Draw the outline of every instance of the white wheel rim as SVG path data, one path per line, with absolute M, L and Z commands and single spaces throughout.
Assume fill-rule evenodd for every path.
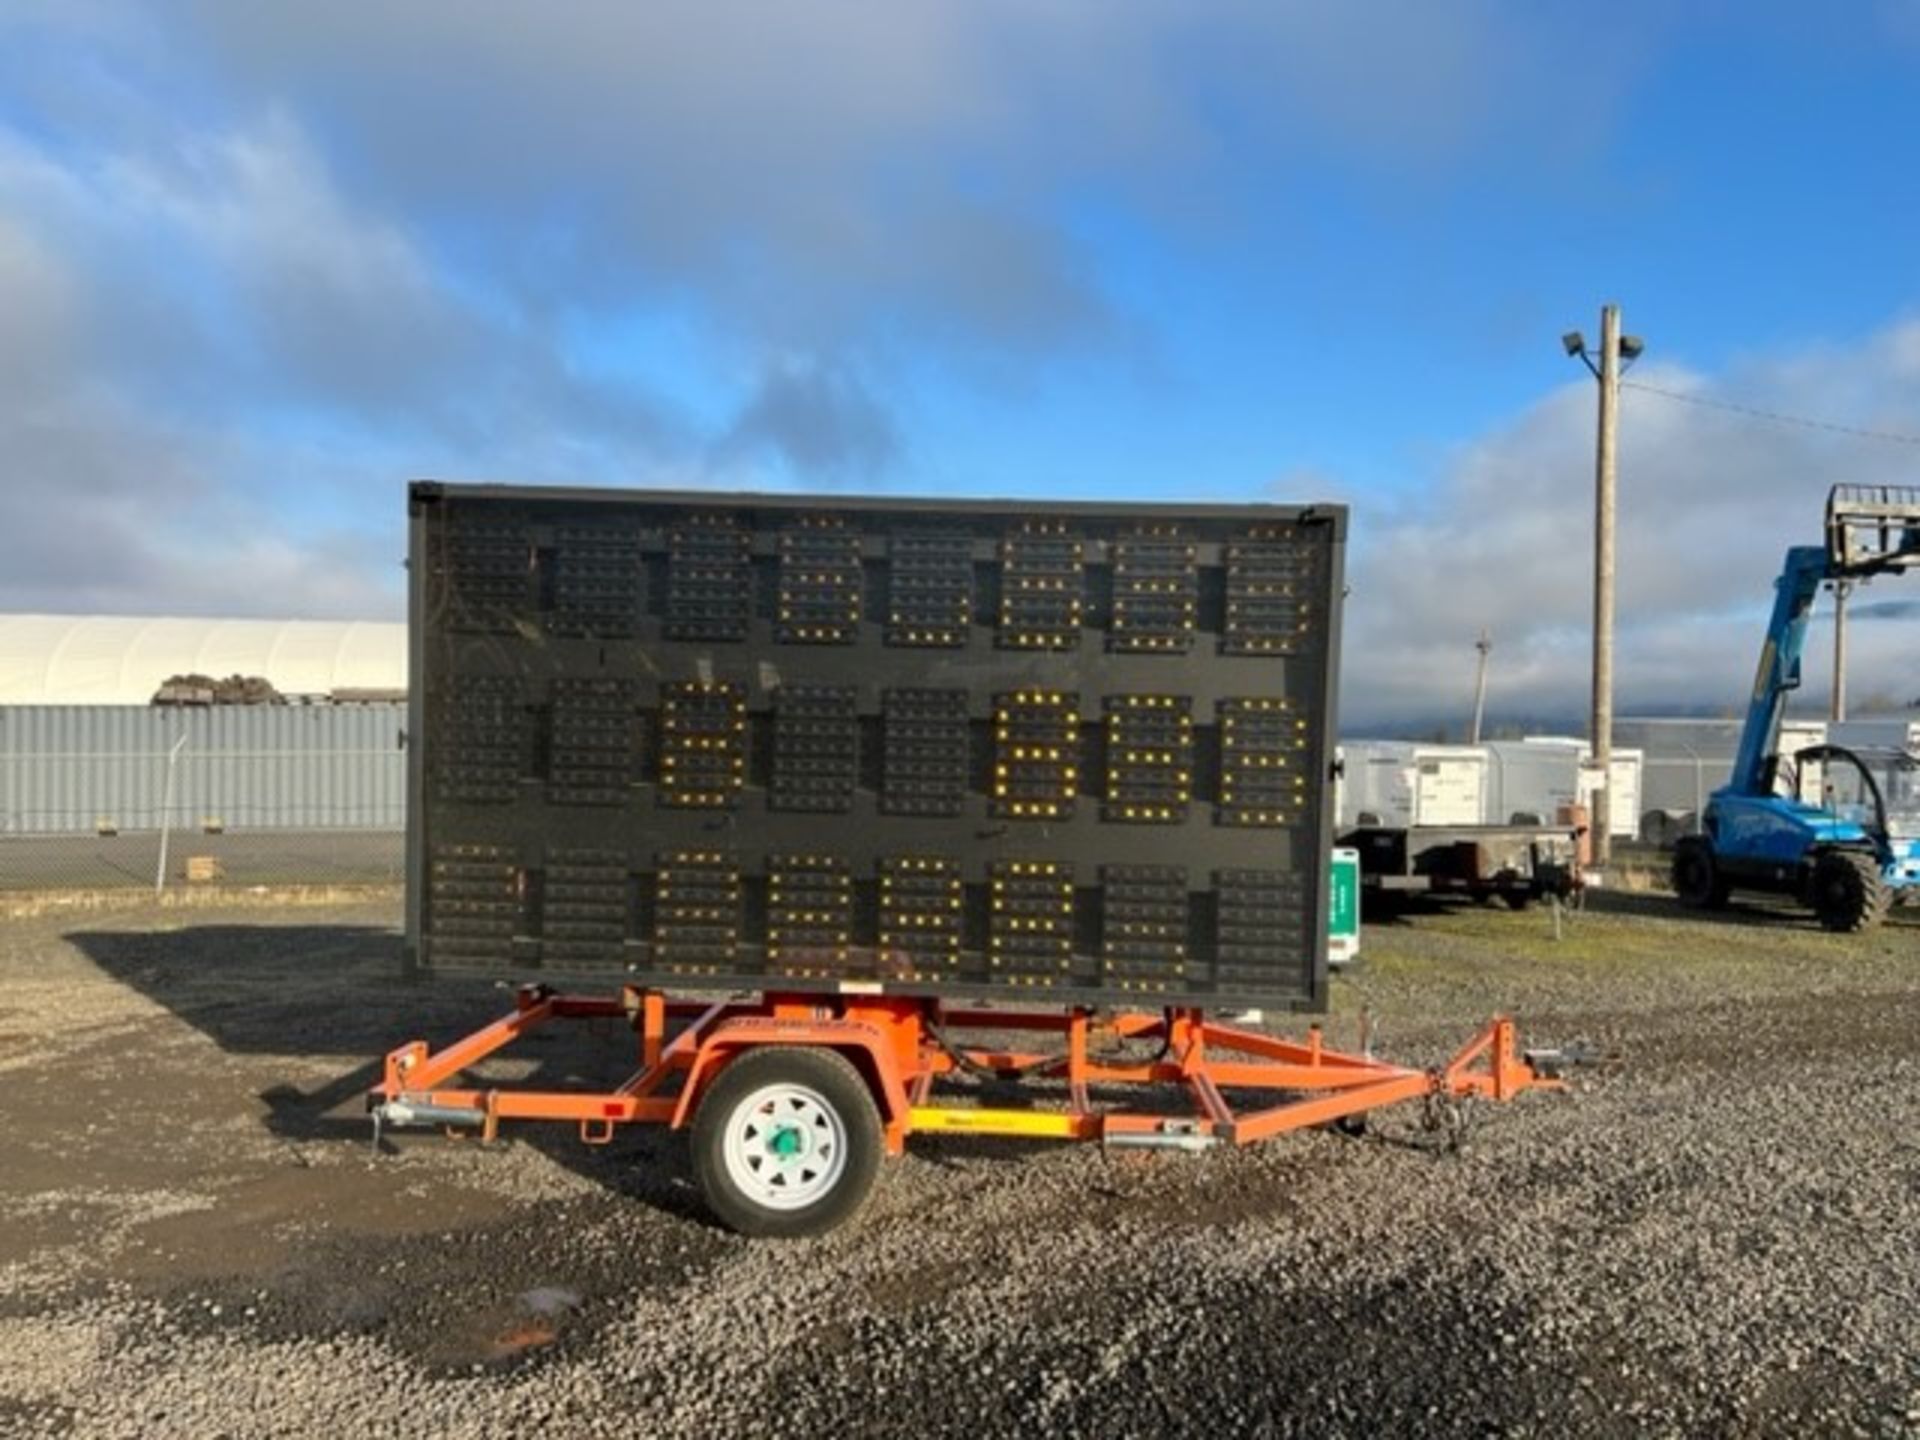
M 803 1085 L 784 1083 L 760 1087 L 737 1104 L 727 1119 L 724 1134 L 724 1159 L 728 1177 L 737 1190 L 760 1206 L 779 1211 L 800 1210 L 820 1201 L 836 1187 L 845 1169 L 846 1131 L 840 1116 L 819 1093 Z

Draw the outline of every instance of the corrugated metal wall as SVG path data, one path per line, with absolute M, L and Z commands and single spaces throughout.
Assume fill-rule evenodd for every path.
M 175 826 L 196 827 L 216 820 L 229 829 L 401 828 L 405 812 L 405 759 L 398 743 L 406 712 L 402 704 L 343 707 L 269 706 L 192 709 L 103 706 L 0 707 L 0 834 L 92 832 L 103 823 L 128 831 L 160 828 L 171 752 L 178 743 L 170 815 Z

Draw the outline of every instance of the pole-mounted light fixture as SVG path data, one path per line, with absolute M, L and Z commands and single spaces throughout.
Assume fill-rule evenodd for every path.
M 1601 366 L 1588 350 L 1582 332 L 1577 330 L 1566 332 L 1560 340 L 1567 356 L 1580 359 L 1598 379 L 1601 374 Z M 1644 341 L 1638 336 L 1620 335 L 1617 342 L 1618 369 L 1622 372 L 1645 351 Z

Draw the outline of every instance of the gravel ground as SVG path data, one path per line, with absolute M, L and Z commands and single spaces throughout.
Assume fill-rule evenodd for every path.
M 122 1436 L 718 1434 L 1909 1434 L 1920 1433 L 1920 1140 L 1920 932 L 1911 916 L 1869 939 L 1827 937 L 1800 921 L 1748 911 L 1683 920 L 1661 896 L 1614 895 L 1554 941 L 1547 916 L 1473 910 L 1417 914 L 1368 930 L 1366 963 L 1337 986 L 1329 1037 L 1344 1041 L 1367 1006 L 1386 1054 L 1436 1060 L 1496 1009 L 1512 1010 L 1532 1043 L 1588 1041 L 1618 1057 L 1572 1091 L 1483 1109 L 1462 1153 L 1431 1153 L 1409 1114 L 1357 1140 L 1320 1132 L 1198 1157 L 962 1140 L 915 1142 L 855 1226 L 814 1242 L 754 1244 L 704 1219 L 676 1137 L 639 1131 L 596 1149 L 532 1128 L 492 1148 L 422 1136 L 375 1157 L 357 1099 L 382 1051 L 417 1034 L 444 1041 L 506 1007 L 506 995 L 480 984 L 395 985 L 394 903 L 19 912 L 0 923 L 0 1207 L 0 1433 Z M 540 1043 L 496 1075 L 549 1081 L 618 1074 L 625 1054 L 609 1038 Z

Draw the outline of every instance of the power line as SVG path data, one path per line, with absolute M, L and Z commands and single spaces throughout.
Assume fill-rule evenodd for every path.
M 1621 387 L 1653 394 L 1681 403 L 1744 415 L 1770 422 L 1896 444 L 1920 447 L 1920 435 L 1863 428 L 1794 415 L 1730 401 L 1676 391 L 1637 381 L 1621 380 Z

